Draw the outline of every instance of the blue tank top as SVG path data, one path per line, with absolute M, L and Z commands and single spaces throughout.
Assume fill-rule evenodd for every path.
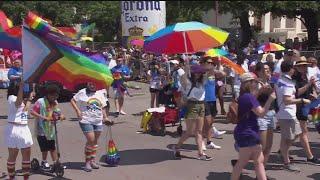
M 205 97 L 204 101 L 207 102 L 217 101 L 216 100 L 215 87 L 216 85 L 214 77 L 213 79 L 209 78 L 211 79 L 208 78 L 208 81 L 207 79 L 204 86 L 205 88 Z

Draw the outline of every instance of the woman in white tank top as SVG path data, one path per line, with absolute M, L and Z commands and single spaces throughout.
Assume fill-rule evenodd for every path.
M 183 89 L 182 91 L 187 103 L 186 104 L 186 121 L 185 119 L 186 125 L 186 131 L 182 135 L 178 143 L 174 148 L 174 154 L 175 158 L 181 158 L 180 152 L 179 150 L 183 143 L 191 136 L 195 133 L 195 136 L 198 148 L 198 160 L 212 160 L 212 158 L 206 155 L 203 150 L 202 145 L 203 144 L 202 131 L 204 123 L 204 114 L 205 110 L 204 105 L 205 92 L 204 83 L 204 74 L 207 70 L 201 65 L 193 65 L 191 68 L 191 75 L 190 80 L 187 76 L 188 73 L 184 74 L 181 79 L 181 84 Z M 189 73 L 189 64 L 186 65 L 187 70 L 185 71 Z
M 9 179 L 14 179 L 15 175 L 15 162 L 20 149 L 21 150 L 22 156 L 22 171 L 24 175 L 24 179 L 29 179 L 30 163 L 31 146 L 33 143 L 32 136 L 30 130 L 28 126 L 28 112 L 31 102 L 33 95 L 29 94 L 23 92 L 23 83 L 18 84 L 12 83 L 8 89 L 8 106 L 9 112 L 7 121 L 8 123 L 6 126 L 4 133 L 5 143 L 8 148 L 8 152 L 9 154 L 7 162 L 7 167 L 8 171 Z

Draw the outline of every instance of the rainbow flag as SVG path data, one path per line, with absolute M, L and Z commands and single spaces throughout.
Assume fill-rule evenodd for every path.
M 76 90 L 76 86 L 80 84 L 84 84 L 88 82 L 94 82 L 98 89 L 103 89 L 110 85 L 113 81 L 112 75 L 105 62 L 99 60 L 86 55 L 81 52 L 70 46 L 60 44 L 56 44 L 57 49 L 62 55 L 62 57 L 49 67 L 45 73 L 41 76 L 40 81 L 45 81 L 52 80 L 60 82 L 64 85 L 64 87 L 72 91 Z
M 16 50 L 21 51 L 21 46 L 22 48 L 21 41 L 21 35 L 19 36 L 18 34 L 16 37 L 13 33 L 13 36 L 11 33 L 5 32 L 0 32 L 0 48 L 12 50 Z
M 75 39 L 77 35 L 77 31 L 72 27 L 57 27 L 60 31 L 64 33 L 64 35 L 70 38 Z
M 27 26 L 28 25 L 30 29 L 33 29 L 42 33 L 47 33 L 52 32 L 57 33 L 63 35 L 65 34 L 57 28 L 54 27 L 49 24 L 48 22 L 41 18 L 37 15 L 31 12 L 28 12 L 28 14 L 25 18 L 25 22 Z
M 317 110 L 320 109 L 320 99 L 317 99 L 311 102 L 311 103 L 306 105 L 302 108 L 302 112 L 304 116 L 308 116 L 308 114 L 311 114 L 312 118 L 312 120 L 320 120 L 320 111 Z
M 17 50 L 21 51 L 21 28 L 19 27 L 13 27 L 11 20 L 9 20 L 3 11 L 0 11 L 0 48 L 2 48 L 12 50 Z
M 2 11 L 0 9 L 0 31 L 3 32 L 7 30 L 8 29 L 12 28 L 13 26 L 13 24 L 11 20 L 7 18 L 6 14 Z
M 23 80 L 29 82 L 47 81 L 51 80 L 60 82 L 64 87 L 72 91 L 76 90 L 77 86 L 78 85 L 83 83 L 92 82 L 96 84 L 98 89 L 103 89 L 111 84 L 113 81 L 112 75 L 105 62 L 95 56 L 92 58 L 81 49 L 71 46 L 66 43 L 63 43 L 59 41 L 55 41 L 47 35 L 43 36 L 35 31 L 24 28 L 23 31 L 22 48 L 23 46 L 24 62 L 23 66 L 24 74 Z

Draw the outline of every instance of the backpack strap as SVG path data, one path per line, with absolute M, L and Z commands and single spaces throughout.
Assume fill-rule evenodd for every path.
M 192 90 L 192 89 L 196 86 L 192 83 L 191 87 L 187 95 L 188 98 L 190 94 Z

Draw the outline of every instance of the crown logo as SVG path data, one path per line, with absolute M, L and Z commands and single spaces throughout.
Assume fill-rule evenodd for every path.
M 136 26 L 135 26 L 133 27 L 132 27 L 128 29 L 130 37 L 131 36 L 142 36 L 144 30 L 143 29 Z

